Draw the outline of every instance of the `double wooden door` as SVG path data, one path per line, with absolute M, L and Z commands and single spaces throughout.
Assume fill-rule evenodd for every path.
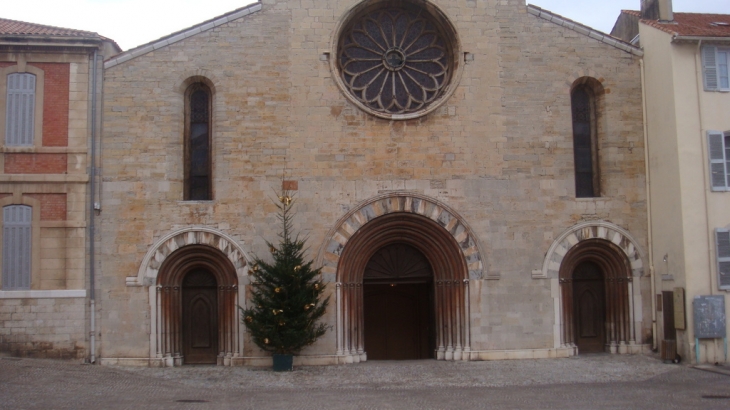
M 204 270 L 196 270 L 187 274 L 183 282 L 182 302 L 183 340 L 183 355 L 185 364 L 217 364 L 218 346 L 218 315 L 217 284 L 215 278 L 211 273 Z
M 435 338 L 433 291 L 433 273 L 427 258 L 418 250 L 410 245 L 397 243 L 382 248 L 375 253 L 367 264 L 364 276 L 363 303 L 364 315 L 364 344 L 369 360 L 402 360 L 432 358 Z
M 364 293 L 364 306 L 365 346 L 369 360 L 404 360 L 433 358 L 431 315 L 431 305 L 430 301 L 431 283 L 394 283 L 392 284 L 365 284 Z

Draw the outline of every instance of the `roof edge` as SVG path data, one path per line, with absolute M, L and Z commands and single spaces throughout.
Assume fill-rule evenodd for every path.
M 119 54 L 109 59 L 104 62 L 104 69 L 110 68 L 161 48 L 170 45 L 211 29 L 227 23 L 258 11 L 262 9 L 262 4 L 260 1 L 224 14 L 182 30 L 170 34 L 148 43 L 136 47 Z
M 527 8 L 528 13 L 581 34 L 618 49 L 640 57 L 643 56 L 643 51 L 639 48 L 611 35 L 597 30 L 567 18 L 534 5 L 528 3 Z
M 726 43 L 730 43 L 730 37 L 723 37 L 701 36 L 677 35 L 676 34 L 672 36 L 672 43 L 683 42 L 711 42 L 715 43 L 717 42 Z

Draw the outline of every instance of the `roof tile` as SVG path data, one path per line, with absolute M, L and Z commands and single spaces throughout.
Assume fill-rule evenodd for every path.
M 654 20 L 641 19 L 641 22 L 670 34 L 681 36 L 712 37 L 730 37 L 730 14 L 724 14 L 686 13 L 673 13 L 674 20 L 671 22 L 661 22 Z M 627 14 L 640 13 L 635 11 L 622 11 L 630 13 Z
M 53 36 L 76 37 L 84 37 L 101 38 L 98 34 L 93 32 L 78 30 L 57 27 L 24 22 L 1 18 L 0 19 L 0 35 L 32 35 Z

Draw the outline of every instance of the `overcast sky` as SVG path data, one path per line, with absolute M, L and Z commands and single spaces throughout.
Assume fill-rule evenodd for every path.
M 0 12 L 0 17 L 23 21 L 96 32 L 102 35 L 113 39 L 125 50 L 129 49 L 243 6 L 252 1 L 246 0 L 99 0 L 4 0 Z M 609 32 L 622 9 L 639 9 L 640 0 L 528 0 L 527 2 L 577 21 L 604 32 Z M 674 12 L 708 12 L 730 14 L 730 0 L 673 0 Z

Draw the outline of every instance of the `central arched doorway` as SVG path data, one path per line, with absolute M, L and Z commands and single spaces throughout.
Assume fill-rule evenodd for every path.
M 416 214 L 395 212 L 374 218 L 365 224 L 352 235 L 343 250 L 338 265 L 337 299 L 338 303 L 338 354 L 360 361 L 367 359 L 365 336 L 366 332 L 365 315 L 373 314 L 372 305 L 364 300 L 364 289 L 382 300 L 408 306 L 414 313 L 425 310 L 419 307 L 413 308 L 412 303 L 425 305 L 427 316 L 419 317 L 416 321 L 427 324 L 415 326 L 419 343 L 417 348 L 400 347 L 401 351 L 416 349 L 422 353 L 423 345 L 428 351 L 416 357 L 432 357 L 443 360 L 463 360 L 470 350 L 468 272 L 465 258 L 461 250 L 473 246 L 469 235 L 461 234 L 462 242 L 457 242 L 451 232 L 433 220 Z M 388 253 L 406 245 L 417 252 L 410 253 L 418 258 L 426 258 L 431 271 L 428 279 L 423 269 L 415 282 L 410 283 L 406 277 L 399 277 L 394 282 L 372 283 L 365 275 L 378 276 L 369 263 L 380 258 L 385 258 Z M 399 289 L 384 289 L 384 285 L 393 288 L 402 287 Z M 428 322 L 434 322 L 429 329 Z
M 397 243 L 380 248 L 368 261 L 363 278 L 364 340 L 365 348 L 371 360 L 403 360 L 433 358 L 434 345 L 433 300 L 433 272 L 428 260 L 418 249 L 404 243 Z

